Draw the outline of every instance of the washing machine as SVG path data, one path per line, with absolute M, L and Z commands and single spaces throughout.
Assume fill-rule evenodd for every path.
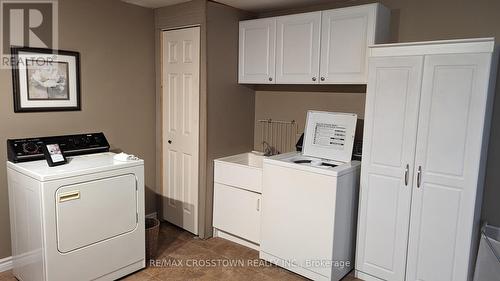
M 270 262 L 313 280 L 340 280 L 353 269 L 360 168 L 360 161 L 351 161 L 354 136 L 357 116 L 353 114 L 309 111 L 308 115 L 302 152 L 292 152 L 263 159 L 262 218 L 261 241 L 259 253 L 260 258 Z
M 145 267 L 144 192 L 144 163 L 141 159 L 117 161 L 114 153 L 109 152 L 109 145 L 103 133 L 91 134 L 8 140 L 7 145 L 8 154 L 7 169 L 13 262 L 13 274 L 21 281 L 115 280 Z M 67 164 L 49 168 L 41 149 L 43 143 L 57 143 L 67 157 Z

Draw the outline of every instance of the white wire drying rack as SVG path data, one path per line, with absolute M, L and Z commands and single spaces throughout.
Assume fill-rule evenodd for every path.
M 294 151 L 298 132 L 297 123 L 295 120 L 288 121 L 268 119 L 263 119 L 257 121 L 260 127 L 261 133 L 261 140 L 260 144 L 264 153 L 272 155 L 277 154 Z

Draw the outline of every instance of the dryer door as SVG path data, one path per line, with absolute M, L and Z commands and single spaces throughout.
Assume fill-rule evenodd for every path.
M 63 253 L 67 253 L 86 246 L 115 237 L 122 234 L 132 231 L 137 227 L 137 184 L 135 175 L 131 174 L 123 175 L 59 187 L 56 193 L 57 244 L 59 252 Z

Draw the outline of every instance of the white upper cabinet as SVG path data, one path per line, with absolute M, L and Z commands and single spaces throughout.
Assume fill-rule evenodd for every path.
M 306 84 L 317 83 L 319 72 L 320 38 L 321 12 L 308 13 L 278 17 L 277 20 L 277 29 L 276 68 L 276 83 L 283 84 Z
M 239 22 L 239 74 L 238 79 L 239 83 L 274 84 L 275 68 L 275 42 L 276 18 L 267 18 L 265 19 L 251 20 Z
M 391 11 L 379 4 L 369 4 L 360 6 L 324 11 L 322 12 L 321 43 L 320 83 L 329 84 L 365 84 L 367 80 L 367 68 L 368 46 L 373 44 L 386 42 L 387 38 Z
M 377 3 L 331 10 L 274 17 L 240 22 L 239 69 L 239 82 L 261 84 L 269 83 L 284 84 L 366 84 L 367 78 L 367 68 L 368 46 L 373 44 L 384 43 L 388 39 L 390 16 L 390 10 Z

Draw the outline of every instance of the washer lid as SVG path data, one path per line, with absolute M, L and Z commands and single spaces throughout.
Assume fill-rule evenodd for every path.
M 347 162 L 351 160 L 356 126 L 357 118 L 357 114 L 351 113 L 324 112 L 318 111 L 308 111 L 307 116 L 307 120 L 304 134 L 303 155 L 336 161 Z

